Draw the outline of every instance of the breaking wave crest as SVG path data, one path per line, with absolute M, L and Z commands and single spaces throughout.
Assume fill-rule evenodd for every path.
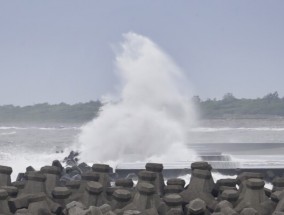
M 190 101 L 191 95 L 188 94 L 188 84 L 180 69 L 175 64 L 172 59 L 168 56 L 153 42 L 149 38 L 133 33 L 128 33 L 124 35 L 124 40 L 120 45 L 121 50 L 116 57 L 116 68 L 121 81 L 122 88 L 116 102 L 109 102 L 103 106 L 98 117 L 81 128 L 77 146 L 81 154 L 82 160 L 89 162 L 95 162 L 155 161 L 157 162 L 182 160 L 189 159 L 196 156 L 194 152 L 188 149 L 185 145 L 187 138 L 187 130 L 195 124 L 196 120 L 196 114 Z

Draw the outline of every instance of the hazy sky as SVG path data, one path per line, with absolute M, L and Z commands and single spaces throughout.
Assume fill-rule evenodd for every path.
M 114 54 L 112 46 L 122 41 L 122 34 L 131 31 L 144 35 L 150 38 L 169 54 L 186 73 L 197 94 L 204 99 L 208 98 L 221 97 L 227 92 L 231 92 L 238 97 L 261 97 L 269 92 L 278 91 L 280 96 L 284 96 L 284 0 L 228 0 L 160 1 L 144 0 L 139 1 L 127 0 L 103 1 L 83 0 L 17 0 L 2 0 L 0 4 L 0 104 L 11 104 L 24 105 L 45 102 L 55 103 L 64 102 L 71 103 L 82 102 L 99 99 L 102 95 L 113 91 L 118 81 L 113 71 Z

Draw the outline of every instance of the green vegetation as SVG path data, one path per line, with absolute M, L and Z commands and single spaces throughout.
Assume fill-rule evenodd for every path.
M 34 106 L 26 106 L 22 107 L 10 105 L 0 106 L 0 123 L 11 123 L 15 122 L 20 123 L 51 123 L 55 122 L 66 123 L 83 123 L 88 121 L 96 117 L 102 104 L 98 101 L 91 101 L 86 103 L 80 103 L 72 105 L 62 103 L 54 105 L 51 105 L 47 103 L 32 105 Z
M 209 99 L 205 101 L 201 101 L 198 96 L 193 98 L 200 112 L 202 118 L 259 118 L 280 117 L 284 117 L 284 98 L 280 98 L 277 92 L 267 94 L 267 95 L 262 98 L 252 99 L 243 99 L 245 98 L 240 99 L 236 98 L 230 93 L 226 94 L 221 100 Z
M 102 105 L 101 101 L 90 101 L 90 102 L 71 105 L 63 103 L 52 105 L 47 103 L 32 105 L 34 106 L 24 106 L 24 107 L 9 105 L 0 106 L 0 124 L 9 123 L 76 123 L 84 123 L 91 120 L 97 116 Z M 252 99 L 240 99 L 236 98 L 230 93 L 226 94 L 222 99 L 218 100 L 214 99 L 210 99 L 203 101 L 197 96 L 193 97 L 193 100 L 200 112 L 201 117 L 205 119 L 224 118 L 261 118 L 284 117 L 284 98 L 280 98 L 277 92 L 270 93 L 262 98 Z

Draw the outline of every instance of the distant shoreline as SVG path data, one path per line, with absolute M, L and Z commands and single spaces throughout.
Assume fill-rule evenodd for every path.
M 210 99 L 203 101 L 197 96 L 193 96 L 192 100 L 194 105 L 201 120 L 217 120 L 252 119 L 280 120 L 284 119 L 284 98 L 279 98 L 278 93 L 274 92 L 267 95 L 262 98 L 252 99 L 241 99 L 235 98 L 231 93 L 225 94 L 222 100 Z M 99 115 L 99 112 L 103 106 L 103 103 L 99 101 L 92 101 L 84 103 L 79 103 L 71 105 L 66 103 L 52 104 L 44 103 L 20 107 L 22 106 L 6 105 L 0 106 L 0 124 L 26 123 L 41 124 L 57 123 L 78 124 L 83 124 L 90 121 Z

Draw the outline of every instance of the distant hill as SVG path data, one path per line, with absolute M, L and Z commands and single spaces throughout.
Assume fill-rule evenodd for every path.
M 89 121 L 98 116 L 99 111 L 103 104 L 99 101 L 91 101 L 86 103 L 79 103 L 72 105 L 62 103 L 53 105 L 46 103 L 29 106 L 19 107 L 21 106 L 8 105 L 0 106 L 0 124 L 11 123 L 84 123 Z M 193 100 L 200 113 L 201 118 L 206 119 L 231 118 L 265 118 L 284 117 L 284 98 L 280 98 L 277 92 L 267 94 L 267 95 L 262 98 L 252 99 L 241 99 L 235 98 L 232 94 L 228 93 L 220 100 L 210 99 L 203 101 L 197 96 L 193 97 Z
M 230 93 L 226 94 L 221 100 L 209 99 L 205 101 L 201 101 L 198 96 L 194 96 L 193 100 L 197 107 L 200 111 L 201 118 L 209 119 L 216 118 L 265 118 L 280 117 L 284 117 L 284 98 L 280 98 L 277 92 L 267 94 L 267 95 L 262 98 L 252 99 L 243 99 L 245 98 L 240 99 L 236 98 Z
M 85 103 L 80 103 L 72 105 L 62 103 L 54 105 L 51 105 L 47 103 L 33 105 L 31 106 L 26 106 L 22 107 L 10 105 L 0 106 L 0 123 L 11 123 L 15 122 L 20 123 L 57 123 L 55 122 L 64 123 L 83 123 L 89 121 L 95 117 L 96 117 L 102 104 L 100 101 L 92 101 Z

